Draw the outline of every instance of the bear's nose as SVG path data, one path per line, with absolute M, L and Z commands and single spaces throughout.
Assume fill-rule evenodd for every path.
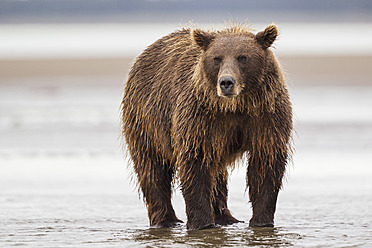
M 223 93 L 227 94 L 231 93 L 231 91 L 233 88 L 235 84 L 235 79 L 233 77 L 229 76 L 222 76 L 219 80 L 218 82 Z

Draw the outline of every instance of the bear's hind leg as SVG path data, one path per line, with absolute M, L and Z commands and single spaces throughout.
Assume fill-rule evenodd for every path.
M 242 222 L 233 217 L 229 210 L 227 206 L 227 198 L 228 192 L 227 187 L 228 173 L 226 169 L 225 168 L 224 172 L 219 173 L 219 174 L 217 178 L 217 184 L 215 189 L 214 190 L 214 197 L 212 202 L 214 211 L 215 219 L 215 223 L 221 225 L 228 225 L 240 222 Z
M 144 156 L 142 163 L 135 163 L 135 168 L 138 178 L 139 184 L 141 189 L 147 206 L 150 225 L 154 227 L 165 228 L 174 226 L 182 221 L 177 218 L 171 203 L 172 183 L 174 173 L 174 169 L 169 162 L 161 163 L 152 161 L 149 156 Z

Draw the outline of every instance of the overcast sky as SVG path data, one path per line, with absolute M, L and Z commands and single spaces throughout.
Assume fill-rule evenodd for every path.
M 35 0 L 31 1 L 25 0 L 0 0 L 0 23 L 45 22 L 166 22 L 183 22 L 191 20 L 198 22 L 220 22 L 224 20 L 233 19 L 243 21 L 249 20 L 253 22 L 284 21 L 329 22 L 372 22 L 372 0 L 366 0 L 285 0 Z

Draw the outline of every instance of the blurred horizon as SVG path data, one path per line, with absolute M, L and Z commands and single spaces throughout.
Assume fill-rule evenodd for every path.
M 372 56 L 372 1 L 366 0 L 349 1 L 345 0 L 316 1 L 270 0 L 197 1 L 193 0 L 94 0 L 33 0 L 2 0 L 0 4 L 0 60 L 23 60 L 87 58 L 113 58 L 134 57 L 157 39 L 181 27 L 198 26 L 209 28 L 222 28 L 224 22 L 231 21 L 252 25 L 257 30 L 263 29 L 266 25 L 273 22 L 278 24 L 280 35 L 274 45 L 276 53 L 280 56 Z
M 353 1 L 343 0 L 316 0 L 312 1 L 300 0 L 296 1 L 290 0 L 273 1 L 269 0 L 235 0 L 231 1 L 215 0 L 198 1 L 194 0 L 127 0 L 123 1 L 117 0 L 96 1 L 84 0 L 37 0 L 33 1 L 21 0 L 2 0 L 0 4 L 0 23 L 66 23 L 119 22 L 134 23 L 185 22 L 189 21 L 200 22 L 220 22 L 232 19 L 241 22 L 247 22 L 251 23 L 262 22 L 372 22 L 372 1 L 366 0 L 357 0 Z
M 13 60 L 64 59 L 93 58 L 112 58 L 135 57 L 149 45 L 158 39 L 184 26 L 193 28 L 192 24 L 181 25 L 168 23 L 108 24 L 91 23 L 87 24 L 10 24 L 0 25 L 0 61 Z M 372 23 L 343 23 L 342 25 L 333 23 L 277 23 L 280 34 L 273 47 L 275 53 L 280 56 L 372 56 Z M 208 29 L 219 29 L 225 27 L 223 23 L 209 24 L 202 23 L 197 26 Z M 252 26 L 257 30 L 262 30 L 269 23 L 256 23 Z M 345 30 L 349 33 L 345 37 Z

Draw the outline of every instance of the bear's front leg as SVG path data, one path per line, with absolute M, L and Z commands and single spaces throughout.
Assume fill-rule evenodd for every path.
M 217 184 L 214 190 L 214 196 L 212 202 L 212 203 L 214 210 L 215 223 L 221 225 L 229 225 L 231 224 L 240 222 L 240 221 L 233 217 L 227 205 L 227 198 L 228 192 L 227 185 L 228 177 L 228 173 L 226 168 L 224 168 L 224 170 L 219 173 L 217 177 Z
M 213 185 L 211 172 L 204 166 L 198 158 L 195 158 L 188 162 L 184 163 L 180 169 L 180 178 L 183 196 L 185 201 L 187 218 L 187 228 L 191 230 L 196 230 L 210 228 L 216 227 L 215 226 L 213 215 L 212 200 Z
M 286 158 L 282 155 L 277 155 L 275 160 L 270 163 L 265 159 L 259 159 L 259 156 L 252 155 L 250 158 L 247 176 L 249 191 L 249 195 L 253 210 L 253 214 L 249 224 L 252 227 L 274 227 L 274 217 L 278 194 L 281 187 L 286 164 Z

